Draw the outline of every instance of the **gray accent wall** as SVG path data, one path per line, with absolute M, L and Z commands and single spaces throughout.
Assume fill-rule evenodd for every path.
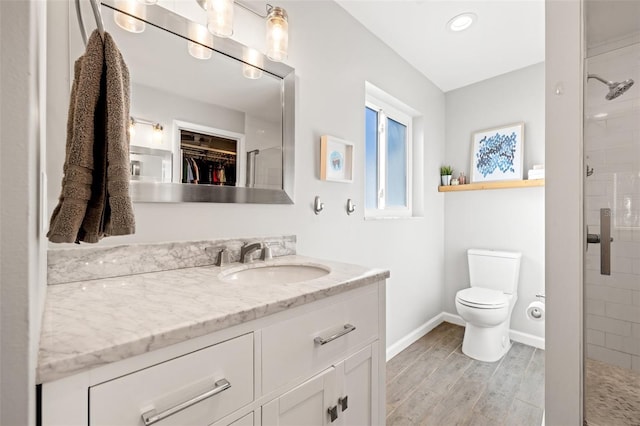
M 526 316 L 526 308 L 545 287 L 545 248 L 544 187 L 522 188 L 444 193 L 445 209 L 445 286 L 443 304 L 443 311 L 456 314 L 455 297 L 457 291 L 469 286 L 469 278 L 466 253 L 467 248 L 475 248 L 517 251 L 522 253 L 518 298 L 511 317 L 511 330 L 544 338 L 544 323 L 529 321 Z M 519 122 L 525 122 L 524 145 L 524 177 L 533 164 L 543 164 L 545 154 L 544 63 L 540 63 L 446 93 L 446 134 L 445 163 L 453 166 L 456 178 L 461 170 L 469 178 L 471 158 L 471 135 L 476 131 Z

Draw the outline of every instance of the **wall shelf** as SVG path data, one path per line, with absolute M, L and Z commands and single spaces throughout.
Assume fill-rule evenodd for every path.
M 515 188 L 538 187 L 542 187 L 546 184 L 544 179 L 537 179 L 535 180 L 525 180 L 509 181 L 491 182 L 473 183 L 461 185 L 441 186 L 437 187 L 439 192 L 470 191 L 477 190 L 506 189 Z

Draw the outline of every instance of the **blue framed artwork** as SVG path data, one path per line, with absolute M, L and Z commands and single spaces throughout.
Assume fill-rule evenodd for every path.
M 516 123 L 495 128 L 474 132 L 472 136 L 471 182 L 503 181 L 510 180 L 523 180 L 523 154 L 524 132 L 524 123 Z
M 353 182 L 353 144 L 349 142 L 330 136 L 325 135 L 321 137 L 321 159 L 320 172 L 322 180 L 351 183 L 349 182 Z

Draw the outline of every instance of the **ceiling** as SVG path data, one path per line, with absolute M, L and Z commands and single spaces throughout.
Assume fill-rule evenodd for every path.
M 445 92 L 544 61 L 545 25 L 544 0 L 335 0 L 352 16 Z M 445 26 L 452 17 L 465 12 L 471 12 L 477 14 L 477 20 L 469 29 L 455 34 Z
M 585 4 L 586 28 L 586 42 L 589 49 L 605 43 L 622 39 L 631 36 L 640 34 L 640 1 L 636 0 L 586 0 Z

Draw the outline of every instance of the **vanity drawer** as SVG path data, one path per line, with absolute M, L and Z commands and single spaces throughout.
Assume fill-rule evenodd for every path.
M 340 296 L 334 296 L 336 302 L 330 305 L 314 309 L 288 320 L 280 322 L 264 329 L 262 333 L 262 385 L 264 395 L 294 380 L 307 377 L 326 368 L 338 359 L 347 355 L 349 351 L 361 345 L 368 340 L 373 340 L 378 334 L 378 297 L 377 286 L 371 286 Z M 350 326 L 356 327 L 351 332 Z M 318 339 L 324 339 L 324 344 Z
M 247 334 L 233 339 L 92 387 L 89 391 L 89 417 L 91 426 L 107 425 L 112 426 L 145 425 L 142 416 L 146 412 L 146 417 L 157 420 L 158 426 L 179 425 L 184 426 L 209 424 L 243 406 L 253 401 L 254 369 L 254 361 L 253 334 Z

